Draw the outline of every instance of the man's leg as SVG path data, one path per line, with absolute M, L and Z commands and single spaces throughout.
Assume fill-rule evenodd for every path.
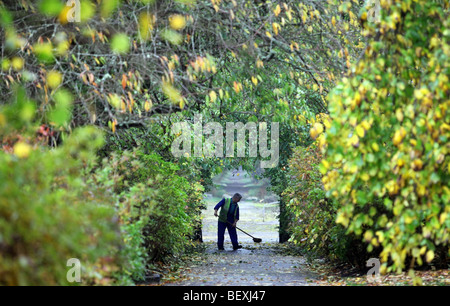
M 233 247 L 233 249 L 238 249 L 239 247 L 237 233 L 236 228 L 231 225 L 232 224 L 227 224 L 227 227 L 228 231 Z
M 218 224 L 218 241 L 217 243 L 219 251 L 224 249 L 224 235 L 226 227 L 226 224 L 222 222 L 219 221 Z

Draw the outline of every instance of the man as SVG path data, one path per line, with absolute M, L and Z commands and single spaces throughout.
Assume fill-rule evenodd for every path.
M 233 246 L 233 250 L 236 250 L 242 248 L 242 246 L 238 244 L 238 239 L 236 229 L 236 225 L 239 218 L 239 207 L 237 203 L 241 200 L 242 196 L 238 193 L 235 193 L 232 198 L 222 199 L 214 208 L 214 216 L 219 217 L 218 226 L 218 250 L 224 250 L 224 237 L 225 229 L 227 229 Z M 218 214 L 219 207 L 220 209 L 221 207 L 220 214 Z

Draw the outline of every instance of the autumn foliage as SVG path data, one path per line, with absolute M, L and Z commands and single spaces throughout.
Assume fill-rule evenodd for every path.
M 450 24 L 448 1 L 406 0 L 378 0 L 379 14 L 364 1 L 350 0 L 307 1 L 135 0 L 80 0 L 79 14 L 61 0 L 23 1 L 0 1 L 1 71 L 0 130 L 0 284 L 66 284 L 64 261 L 74 256 L 85 262 L 86 284 L 129 284 L 143 279 L 159 265 L 179 260 L 189 249 L 201 223 L 202 194 L 212 183 L 212 176 L 227 168 L 258 172 L 259 158 L 210 158 L 203 156 L 174 158 L 169 149 L 173 141 L 172 124 L 182 121 L 192 123 L 198 114 L 208 122 L 279 122 L 280 164 L 259 174 L 270 179 L 272 191 L 280 196 L 280 232 L 310 255 L 345 260 L 363 266 L 367 256 L 381 257 L 384 271 L 398 271 L 426 263 L 440 263 L 444 268 L 449 255 L 450 201 L 449 126 Z
M 324 175 L 323 181 L 327 196 L 340 204 L 336 222 L 346 227 L 350 233 L 361 235 L 368 244 L 368 248 L 382 247 L 381 257 L 384 269 L 401 271 L 409 261 L 409 267 L 433 261 L 438 249 L 442 250 L 439 259 L 444 261 L 448 253 L 450 221 L 449 156 L 450 116 L 449 109 L 449 82 L 450 68 L 448 59 L 450 54 L 448 9 L 437 1 L 382 1 L 381 22 L 377 24 L 366 23 L 364 12 L 361 17 L 365 23 L 364 34 L 370 38 L 362 59 L 353 65 L 350 73 L 329 95 L 329 107 L 332 124 L 326 131 L 326 157 L 322 164 Z M 381 201 L 383 212 L 373 204 Z M 360 206 L 369 208 L 366 213 L 359 211 Z

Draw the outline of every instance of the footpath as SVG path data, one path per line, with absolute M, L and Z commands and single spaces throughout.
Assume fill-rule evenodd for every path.
M 303 257 L 299 256 L 286 255 L 286 251 L 277 243 L 243 243 L 243 248 L 235 251 L 232 250 L 231 244 L 225 245 L 225 251 L 218 251 L 215 242 L 206 242 L 204 255 L 202 260 L 192 263 L 189 269 L 185 269 L 184 276 L 181 281 L 167 284 L 167 285 L 186 286 L 300 286 L 315 285 L 314 281 L 317 276 L 313 272 L 309 270 L 306 261 Z

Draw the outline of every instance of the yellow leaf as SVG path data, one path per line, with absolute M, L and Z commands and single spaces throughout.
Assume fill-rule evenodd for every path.
M 418 195 L 420 196 L 424 196 L 426 195 L 426 191 L 427 191 L 425 186 L 418 184 L 416 188 L 417 192 Z
M 258 69 L 259 68 L 263 68 L 264 66 L 264 64 L 259 58 L 256 63 Z
M 365 136 L 365 132 L 364 128 L 360 125 L 359 124 L 356 128 L 356 134 L 361 138 L 363 138 Z
M 323 131 L 323 126 L 322 124 L 317 122 L 318 123 L 314 123 L 314 124 L 310 131 L 310 136 L 314 139 L 316 139 Z
M 273 31 L 275 35 L 278 35 L 279 31 L 281 28 L 281 27 L 278 23 L 274 22 L 272 25 Z
M 401 108 L 397 109 L 395 114 L 398 121 L 401 122 L 402 122 L 404 117 Z
M 278 4 L 274 10 L 273 11 L 276 17 L 277 16 L 281 13 L 281 8 L 279 4 Z
M 431 262 L 434 258 L 434 252 L 433 250 L 429 250 L 426 254 L 426 260 L 427 262 Z
M 443 224 L 444 224 L 447 218 L 447 213 L 445 212 L 441 214 L 439 220 L 440 223 Z
M 368 121 L 364 120 L 365 121 L 361 122 L 361 125 L 364 129 L 366 131 L 370 129 L 371 125 Z
M 17 157 L 21 158 L 25 158 L 28 157 L 31 151 L 31 146 L 28 144 L 24 142 L 19 142 L 15 144 L 13 150 L 14 148 L 14 153 Z
M 186 25 L 186 20 L 184 16 L 177 14 L 169 17 L 169 19 L 170 27 L 175 30 L 183 30 Z
M 378 236 L 378 240 L 381 244 L 384 240 L 384 233 L 381 231 L 377 231 L 376 234 Z
M 68 23 L 69 21 L 69 12 L 73 11 L 74 8 L 71 6 L 66 5 L 61 11 L 58 17 L 59 22 L 64 25 Z
M 147 40 L 150 39 L 154 26 L 154 20 L 155 20 L 154 16 L 146 12 L 143 12 L 139 17 L 139 32 L 140 38 Z
M 217 95 L 215 91 L 210 91 L 209 95 L 211 102 L 215 102 L 217 99 Z
M 403 140 L 403 139 L 406 135 L 406 131 L 402 126 L 400 129 L 395 132 L 393 139 L 393 144 L 395 145 L 399 145 Z
M 323 130 L 323 125 L 320 123 L 315 123 L 314 125 L 314 129 L 315 127 L 320 135 L 322 133 L 324 129 Z
M 361 176 L 361 178 L 362 180 L 367 182 L 370 178 L 370 177 L 367 173 L 363 173 Z
M 326 140 L 324 134 L 320 134 L 322 135 L 319 135 L 318 139 L 317 137 L 318 145 L 321 149 L 322 148 L 325 146 L 326 142 Z
M 374 151 L 377 152 L 379 151 L 379 145 L 378 144 L 374 142 L 371 146 Z
M 24 60 L 20 57 L 14 57 L 11 62 L 11 66 L 12 66 L 14 70 L 18 71 L 22 69 L 24 65 Z
M 47 78 L 46 78 L 48 86 L 53 89 L 58 87 L 61 84 L 62 80 L 62 74 L 58 71 L 51 71 L 47 73 Z
M 258 79 L 256 77 L 252 76 L 251 78 L 252 82 L 255 86 L 258 84 Z
M 152 106 L 152 102 L 151 100 L 147 100 L 144 105 L 144 108 L 146 112 L 150 111 L 150 110 Z
M 412 165 L 412 169 L 417 171 L 422 169 L 423 165 L 423 162 L 419 159 L 417 159 L 413 161 Z
M 162 90 L 165 95 L 172 103 L 176 104 L 180 103 L 180 102 L 182 98 L 181 94 L 173 85 L 168 82 L 164 81 L 162 85 Z
M 329 118 L 325 118 L 323 121 L 323 123 L 327 129 L 331 128 L 331 119 Z
M 109 94 L 108 101 L 110 105 L 117 109 L 119 109 L 121 105 L 121 97 L 116 94 Z
M 370 231 L 366 231 L 364 235 L 364 239 L 366 242 L 370 242 L 372 240 L 373 236 L 373 235 L 372 231 L 368 230 Z
M 357 135 L 355 134 L 354 133 L 350 139 L 350 144 L 354 147 L 356 148 L 359 147 L 359 139 Z
M 338 213 L 336 221 L 337 224 L 341 224 L 345 227 L 347 227 L 349 222 L 349 219 L 345 217 L 343 213 Z
M 404 218 L 405 224 L 409 224 L 413 222 L 413 218 L 409 216 L 407 216 Z

